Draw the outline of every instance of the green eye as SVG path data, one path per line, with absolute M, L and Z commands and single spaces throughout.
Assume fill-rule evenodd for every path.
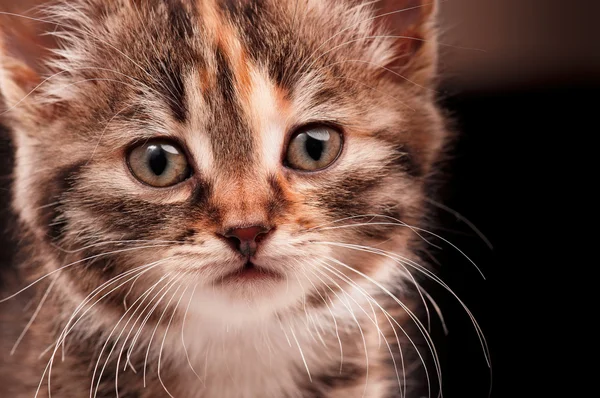
M 129 154 L 127 159 L 129 167 L 133 175 L 139 180 L 144 183 L 154 187 L 167 187 L 175 185 L 185 180 L 191 176 L 191 170 L 185 154 L 177 144 L 164 140 L 152 140 L 134 148 Z
M 331 127 L 322 125 L 316 125 L 303 128 L 293 136 L 287 148 L 286 161 L 287 165 L 294 169 L 305 171 L 315 171 L 323 169 L 331 165 L 338 157 L 341 152 L 343 139 L 340 132 Z

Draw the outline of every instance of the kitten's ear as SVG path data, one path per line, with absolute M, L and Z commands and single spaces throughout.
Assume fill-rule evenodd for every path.
M 50 49 L 55 48 L 56 44 L 55 40 L 45 33 L 52 30 L 52 25 L 41 20 L 35 7 L 43 3 L 48 3 L 38 0 L 23 0 L 17 3 L 13 0 L 0 0 L 0 103 L 2 108 L 10 109 L 18 104 L 28 108 L 26 98 L 42 81 L 42 76 L 47 72 L 44 61 L 50 54 Z
M 436 74 L 437 52 L 437 30 L 435 25 L 438 6 L 438 0 L 375 0 L 376 16 L 374 22 L 382 28 L 387 34 L 392 35 L 395 42 L 394 53 L 386 62 L 387 66 L 413 82 L 423 85 L 429 85 L 432 81 Z

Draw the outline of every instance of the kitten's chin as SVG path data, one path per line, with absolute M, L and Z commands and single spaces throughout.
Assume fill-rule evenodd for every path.
M 257 322 L 271 317 L 276 313 L 282 313 L 298 304 L 306 290 L 293 279 L 283 273 L 252 263 L 247 263 L 212 280 L 197 289 L 191 302 L 190 312 L 201 318 L 217 323 L 225 322 L 230 326 L 237 324 L 241 326 Z
M 248 309 L 248 305 L 255 306 L 268 306 L 271 301 L 277 298 L 286 285 L 286 276 L 279 272 L 274 271 L 253 263 L 249 261 L 241 267 L 226 274 L 213 282 L 213 287 L 215 291 L 220 293 L 226 300 L 235 303 L 243 303 Z
M 214 285 L 226 288 L 232 287 L 236 288 L 240 285 L 251 285 L 247 287 L 251 287 L 262 284 L 268 284 L 281 282 L 286 278 L 280 273 L 256 264 L 251 261 L 247 261 L 242 268 L 233 271 L 227 274 L 216 281 Z

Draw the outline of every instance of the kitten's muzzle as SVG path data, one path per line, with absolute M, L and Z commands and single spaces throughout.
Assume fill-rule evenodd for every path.
M 254 226 L 228 229 L 225 233 L 219 234 L 232 248 L 243 256 L 248 258 L 252 257 L 256 253 L 259 244 L 265 240 L 274 229 L 260 225 Z

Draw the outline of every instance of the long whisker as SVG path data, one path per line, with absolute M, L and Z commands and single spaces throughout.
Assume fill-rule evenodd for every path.
M 387 257 L 397 262 L 403 262 L 429 277 L 441 286 L 451 294 L 463 308 L 469 317 L 474 327 L 482 348 L 486 362 L 490 371 L 490 379 L 493 373 L 490 357 L 489 348 L 484 333 L 473 315 L 469 309 L 459 297 L 438 277 L 430 271 L 425 268 L 420 266 L 410 259 L 404 258 L 393 253 L 386 252 L 379 249 L 370 248 L 354 245 L 349 245 L 350 247 L 355 246 L 354 249 L 369 252 Z M 339 246 L 343 247 L 344 245 Z
M 95 248 L 103 246 L 132 244 L 137 243 L 146 244 L 150 243 L 171 244 L 181 244 L 181 241 L 159 240 L 152 240 L 134 239 L 129 240 L 113 240 L 97 242 L 82 246 L 76 249 L 66 249 L 57 245 L 56 243 L 51 243 L 53 247 L 59 250 L 64 253 L 73 254 L 81 252 L 87 250 L 91 248 Z
M 445 335 L 448 335 L 449 332 L 443 315 L 441 309 L 433 298 L 424 288 L 420 287 L 419 288 L 428 300 L 430 301 L 434 308 L 437 314 L 442 326 Z
M 342 292 L 349 299 L 353 301 L 373 324 L 376 328 L 380 337 L 383 336 L 384 340 L 389 347 L 389 345 L 378 324 L 374 309 L 371 302 L 375 302 L 374 298 L 344 275 L 339 273 L 334 269 L 330 269 L 322 260 L 318 260 L 312 262 L 313 265 L 319 265 L 332 272 L 334 272 L 334 274 L 358 289 L 358 292 L 362 294 L 366 299 L 373 312 L 373 318 L 367 313 L 361 305 L 336 282 L 330 277 L 322 272 L 318 269 L 313 270 L 318 272 L 326 278 Z M 352 316 L 353 312 L 350 306 L 327 284 L 319 276 L 309 269 L 305 269 L 313 275 L 337 297 L 339 301 L 349 312 Z M 399 339 L 397 339 L 399 347 L 400 345 Z M 335 323 L 335 318 L 332 313 L 333 318 Z M 315 286 L 315 289 L 318 293 L 318 290 Z M 390 325 L 394 328 L 391 322 Z M 314 285 L 309 279 L 310 283 Z M 323 302 L 327 305 L 326 301 Z M 322 298 L 323 296 L 319 293 Z
M 194 287 L 192 292 L 190 296 L 190 299 L 187 305 L 185 313 L 183 319 L 181 329 L 181 339 L 184 350 L 188 364 L 190 368 L 199 381 L 204 385 L 204 381 L 198 374 L 194 368 L 191 362 L 188 351 L 186 345 L 184 336 L 185 324 L 188 312 L 197 287 L 197 283 Z
M 406 369 L 402 347 L 399 337 L 396 330 L 396 326 L 398 327 L 418 354 L 420 354 L 420 350 L 406 331 L 391 314 L 381 306 L 373 296 L 351 279 L 330 265 L 322 261 L 320 261 L 322 267 L 337 277 L 343 280 L 352 286 L 371 302 L 375 304 L 384 315 L 389 324 L 394 334 L 395 339 L 399 349 L 400 358 L 403 377 L 402 383 L 400 383 L 396 362 L 390 347 L 387 343 L 387 339 L 384 340 L 388 346 L 393 363 L 395 367 L 397 378 L 399 382 L 399 386 L 404 389 L 403 395 L 406 395 Z M 424 368 L 430 397 L 431 394 L 431 384 L 428 370 L 427 370 L 425 362 L 422 356 L 418 355 L 420 359 L 421 363 Z M 330 276 L 328 280 L 332 280 Z
M 456 218 L 464 223 L 476 233 L 489 248 L 491 250 L 495 249 L 494 248 L 491 242 L 471 221 L 455 210 L 441 203 L 429 198 L 425 198 L 426 201 L 431 204 L 455 216 Z
M 104 344 L 101 349 L 93 371 L 90 389 L 90 398 L 92 397 L 92 395 L 96 373 L 98 369 L 100 361 L 105 350 L 108 345 L 113 334 L 119 325 L 131 310 L 134 309 L 133 313 L 123 327 L 107 356 L 105 363 L 98 378 L 98 386 L 100 384 L 103 372 L 114 350 L 117 346 L 117 343 L 124 332 L 132 318 L 145 300 L 151 293 L 163 280 L 167 278 L 170 274 L 167 274 L 161 278 L 134 301 L 131 307 L 129 307 L 117 322 L 114 327 L 108 335 Z M 139 306 L 135 306 L 139 301 Z M 116 392 L 118 398 L 118 388 Z M 98 388 L 96 387 L 96 392 Z
M 292 336 L 298 348 L 304 365 L 308 375 L 310 381 L 312 384 L 312 377 L 304 354 L 300 344 L 294 332 L 293 327 L 290 326 L 290 330 L 292 334 Z
M 146 386 L 146 373 L 147 361 L 149 356 L 150 350 L 152 344 L 153 338 L 167 310 L 173 299 L 181 287 L 181 285 L 179 285 L 165 306 L 165 308 L 162 312 L 151 335 L 146 352 L 144 363 L 143 374 L 143 382 L 145 388 Z M 163 299 L 161 298 L 157 304 Z M 177 282 L 180 280 L 178 278 Z
M 368 225 L 396 225 L 401 226 L 408 227 L 414 230 L 423 232 L 443 241 L 457 251 L 474 266 L 485 281 L 486 278 L 484 274 L 474 261 L 463 251 L 450 241 L 443 237 L 431 231 L 421 228 L 414 226 L 409 226 L 405 223 L 393 217 L 381 215 L 377 216 L 379 217 L 386 218 L 395 222 L 383 223 L 377 222 L 358 224 L 348 224 L 339 226 L 322 228 L 319 230 L 348 228 L 353 226 Z
M 365 357 L 365 365 L 366 369 L 365 382 L 365 386 L 363 392 L 363 398 L 365 395 L 367 390 L 369 377 L 369 357 L 366 340 L 363 329 L 354 313 L 354 312 L 350 306 L 347 306 L 350 314 L 358 328 L 362 341 L 364 349 Z M 362 311 L 366 313 L 360 304 L 359 304 L 340 287 L 340 289 L 344 294 L 347 297 L 353 300 Z M 378 331 L 380 331 L 379 327 L 374 319 L 373 321 Z
M 403 263 L 399 263 L 405 270 L 406 274 L 417 289 L 417 294 L 419 294 L 422 303 L 423 303 L 426 314 L 428 327 L 429 332 L 431 329 L 431 318 L 430 314 L 429 307 L 422 293 L 422 289 L 420 285 L 416 280 L 414 276 L 407 270 Z M 357 225 L 377 225 L 383 223 L 368 223 L 364 224 L 352 224 L 352 226 Z M 339 227 L 329 227 L 332 228 L 340 228 L 345 226 Z
M 163 290 L 177 277 L 175 276 L 169 281 L 159 290 L 156 293 L 148 302 L 134 322 L 122 344 L 119 352 L 115 369 L 115 387 L 116 397 L 119 398 L 118 383 L 118 379 L 120 364 L 121 359 L 123 355 L 124 349 L 127 343 L 128 339 L 135 327 L 135 325 L 139 320 L 143 314 L 146 309 L 150 306 L 153 301 L 160 293 Z M 151 291 L 163 280 L 172 274 L 170 272 L 164 276 L 160 278 L 160 280 L 151 287 Z M 129 323 L 137 311 L 137 309 L 132 314 L 128 322 Z M 139 304 L 138 309 L 142 306 L 144 300 Z M 136 373 L 136 372 L 132 365 L 133 372 Z M 126 324 L 122 331 L 125 331 Z
M 94 394 L 94 398 L 96 397 L 103 373 L 112 352 L 117 345 L 118 339 L 120 338 L 117 338 L 117 342 L 113 345 L 113 347 L 107 357 L 105 364 L 100 373 Z M 171 288 L 174 284 L 178 282 L 180 278 L 178 274 L 166 285 L 167 287 L 170 283 Z M 118 392 L 118 380 L 119 379 L 115 378 L 115 383 L 117 390 L 117 394 Z M 116 372 L 118 373 L 119 365 L 117 360 Z M 120 337 L 123 332 L 124 332 L 125 328 L 124 327 L 119 337 Z M 165 294 L 170 290 L 170 286 L 165 293 Z M 125 345 L 125 341 L 122 346 L 123 348 Z M 173 279 L 177 279 L 174 282 Z M 121 354 L 122 356 L 122 350 L 121 352 L 120 356 Z M 91 395 L 90 398 L 92 398 Z
M 365 315 L 374 325 L 378 331 L 378 335 L 382 336 L 390 354 L 399 384 L 400 390 L 402 385 L 406 386 L 404 359 L 399 338 L 387 312 L 382 309 L 382 308 L 372 296 L 349 278 L 339 272 L 322 261 L 319 260 L 320 266 L 334 275 L 348 283 L 352 286 L 356 288 L 358 292 L 366 298 L 369 304 L 374 303 L 381 309 L 390 325 L 395 336 L 401 359 L 402 369 L 404 380 L 403 384 L 400 382 L 400 378 L 397 367 L 396 361 L 387 339 L 381 330 L 375 318 L 371 320 L 370 316 L 362 307 L 351 295 L 347 295 L 350 299 L 354 301 L 358 307 L 362 310 Z M 344 291 L 338 283 L 329 276 L 318 269 L 313 270 L 318 272 L 342 291 Z M 313 273 L 324 285 L 326 283 L 317 275 Z M 333 293 L 337 296 L 336 292 L 332 290 Z M 345 305 L 341 299 L 342 304 Z M 401 329 L 406 334 L 402 328 Z
M 341 341 L 338 330 L 337 321 L 333 313 L 326 300 L 312 281 L 306 274 L 307 270 L 300 268 L 300 271 L 304 273 L 305 279 L 313 286 L 313 291 L 317 293 L 322 300 L 329 312 L 331 316 L 334 323 L 336 334 L 340 347 L 340 355 L 343 359 L 343 350 L 341 346 Z M 326 347 L 326 345 L 321 335 L 317 329 L 317 333 L 323 345 Z M 323 328 L 321 324 L 321 329 Z M 300 263 L 299 261 L 296 262 Z
M 340 355 L 340 366 L 339 373 L 342 373 L 344 357 L 343 350 L 343 346 L 341 338 L 339 332 L 339 328 L 337 320 L 332 310 L 324 296 L 320 292 L 319 290 L 310 279 L 307 277 L 308 280 L 312 285 L 314 289 L 323 301 L 329 312 L 332 318 L 334 324 L 335 334 L 337 338 L 339 347 Z M 309 272 L 320 280 L 323 285 L 325 286 L 335 294 L 336 293 L 317 275 L 309 269 L 302 269 L 303 272 Z M 332 305 L 334 305 L 331 297 L 328 297 Z M 341 301 L 342 304 L 346 304 Z
M 172 258 L 165 258 L 133 269 L 122 273 L 106 282 L 101 285 L 89 294 L 84 300 L 76 309 L 67 323 L 66 330 L 77 314 L 99 294 L 107 287 L 120 280 L 133 274 L 133 276 L 106 293 L 92 305 L 86 309 L 64 334 L 62 341 L 63 344 L 71 331 L 95 305 L 102 301 L 106 297 L 123 286 L 128 282 L 137 280 L 141 276 Z
M 276 314 L 276 319 L 277 317 L 280 327 L 280 328 L 283 333 L 290 348 L 292 347 L 291 341 L 288 336 L 287 332 L 285 330 L 283 323 L 279 314 Z
M 151 264 L 137 267 L 114 277 L 97 288 L 78 306 L 68 321 L 65 327 L 59 336 L 50 359 L 42 374 L 41 379 L 36 391 L 34 398 L 37 398 L 46 374 L 48 374 L 48 392 L 49 398 L 51 394 L 50 389 L 50 384 L 52 367 L 56 353 L 61 344 L 63 344 L 68 335 L 83 317 L 97 304 L 113 292 L 132 280 L 139 277 L 142 274 L 159 265 L 161 261 L 164 261 L 168 259 L 163 259 Z M 85 310 L 79 318 L 69 327 L 69 326 L 79 311 L 105 288 L 118 281 L 132 274 L 138 273 L 105 294 L 93 304 Z
M 297 274 L 297 273 L 294 272 L 294 276 L 295 276 L 298 282 L 299 286 L 303 288 L 302 301 L 303 299 L 303 308 L 305 315 L 305 320 L 304 322 L 307 328 L 307 331 L 314 342 L 317 343 L 317 341 L 314 336 L 311 330 L 310 331 L 309 320 L 309 316 L 306 305 L 306 295 L 302 283 L 299 278 Z
M 175 275 L 162 287 L 156 292 L 152 298 L 148 301 L 135 320 L 132 325 L 128 333 L 123 342 L 118 358 L 116 368 L 116 378 L 115 382 L 117 386 L 118 380 L 118 371 L 120 364 L 121 359 L 126 345 L 136 325 L 144 314 L 147 309 L 151 306 L 156 298 L 167 288 L 177 281 L 174 280 L 177 279 L 178 275 Z M 124 372 L 129 364 L 134 373 L 138 373 L 137 372 L 131 363 L 127 359 L 124 366 L 123 370 Z M 166 277 L 172 275 L 169 273 L 160 279 L 162 280 Z
M 411 281 L 416 288 L 417 294 L 418 294 L 426 312 L 427 324 L 428 325 L 427 329 L 430 333 L 431 329 L 431 317 L 429 307 L 424 297 L 422 292 L 422 288 L 415 278 L 411 271 L 410 273 L 403 263 L 399 263 L 405 271 L 405 273 Z
M 21 333 L 10 351 L 10 355 L 12 356 L 30 327 L 37 317 L 46 300 L 54 286 L 59 276 L 55 276 L 46 290 L 37 307 L 32 316 Z
M 351 267 L 336 259 L 328 256 L 323 256 L 334 263 L 339 265 L 361 276 L 376 286 L 397 303 L 413 321 L 421 334 L 424 338 L 426 344 L 434 357 L 434 364 L 438 377 L 439 382 L 441 387 L 441 371 L 439 359 L 435 346 L 428 332 L 416 315 L 400 300 L 383 285 L 362 272 L 352 267 Z M 406 336 L 416 349 L 415 344 L 407 333 L 405 333 Z M 419 351 L 416 351 L 424 365 L 425 361 Z M 423 369 L 427 372 L 427 368 L 425 365 Z M 396 321 L 395 323 L 400 326 Z
M 330 230 L 353 226 L 376 225 L 373 221 L 374 219 L 379 218 L 387 219 L 393 221 L 399 226 L 405 227 L 409 229 L 422 240 L 428 244 L 436 248 L 441 249 L 441 247 L 437 246 L 428 240 L 418 232 L 416 228 L 396 218 L 389 216 L 377 214 L 365 214 L 359 215 L 350 216 L 328 222 L 305 230 L 307 232 L 313 231 L 315 230 L 319 231 Z M 349 224 L 337 225 L 339 226 L 326 227 L 326 226 L 339 223 L 345 221 L 357 219 L 361 219 L 362 218 L 369 218 L 370 220 L 364 223 Z
M 129 323 L 137 311 L 142 305 L 145 300 L 151 293 L 154 288 L 162 281 L 170 275 L 168 273 L 143 293 L 121 317 L 116 324 L 107 337 L 105 342 L 98 356 L 92 376 L 90 391 L 90 398 L 92 397 L 92 392 L 95 391 L 93 396 L 96 396 L 104 371 L 114 350 L 117 348 L 119 340 L 125 331 Z M 121 330 L 121 331 L 113 343 L 111 350 L 108 353 L 104 364 L 99 375 L 95 390 L 93 390 L 96 373 L 101 359 L 104 352 L 118 326 L 132 309 L 136 308 L 132 314 Z M 117 366 L 117 372 L 115 376 L 116 393 L 117 397 L 119 396 L 118 391 L 118 364 Z M 136 307 L 137 302 L 141 302 L 137 308 Z
M 116 282 L 130 275 L 138 272 L 147 266 L 154 264 L 154 263 L 137 267 L 121 273 L 115 276 L 94 289 L 91 293 L 88 294 L 80 304 L 74 311 L 72 315 L 67 324 L 61 333 L 64 333 L 67 328 L 69 323 L 74 319 L 78 311 L 81 309 L 103 290 L 107 287 Z M 141 273 L 123 283 L 116 288 L 112 290 L 106 295 L 105 295 L 100 299 L 97 302 L 101 301 L 106 296 L 133 279 L 135 284 L 135 280 L 141 275 Z M 43 357 L 51 348 L 55 344 L 52 344 L 45 350 L 39 355 L 39 358 Z M 84 316 L 82 315 L 76 323 L 72 326 L 74 327 L 79 321 Z M 91 309 L 90 307 L 86 313 Z M 72 328 L 68 331 L 72 330 Z
M 328 242 L 327 244 L 340 247 L 344 247 L 355 250 L 373 253 L 389 258 L 398 263 L 402 263 L 410 266 L 427 276 L 437 283 L 450 293 L 458 302 L 463 308 L 469 317 L 475 329 L 481 344 L 488 367 L 491 367 L 489 348 L 484 333 L 472 313 L 466 305 L 453 291 L 453 290 L 436 275 L 425 268 L 420 266 L 413 261 L 393 253 L 391 253 L 378 249 L 370 248 L 358 245 L 344 244 Z
M 182 275 L 177 274 L 165 287 L 158 292 L 159 293 L 165 288 L 167 288 L 154 305 L 148 312 L 140 325 L 137 330 L 136 333 L 132 339 L 126 355 L 125 368 L 129 364 L 131 364 L 131 358 L 135 345 L 141 334 L 147 322 L 169 290 L 177 283 Z M 152 303 L 152 300 L 142 312 L 136 321 L 136 324 L 139 320 L 139 319 L 148 306 Z M 152 299 L 154 300 L 158 294 Z
M 159 381 L 166 393 L 172 398 L 174 398 L 172 394 L 168 390 L 163 381 L 161 375 L 161 362 L 163 350 L 168 332 L 176 312 L 180 305 L 181 301 L 189 286 L 186 286 L 173 310 L 172 314 L 167 325 L 162 341 L 159 352 L 157 371 Z M 168 304 L 167 307 L 168 309 Z
M 153 245 L 151 246 L 146 246 L 131 248 L 122 249 L 90 256 L 85 258 L 68 264 L 60 267 L 46 274 L 32 282 L 25 287 L 16 292 L 11 295 L 0 300 L 0 304 L 5 302 L 15 297 L 33 286 L 43 280 L 65 269 L 75 265 L 83 263 L 90 260 L 102 257 L 134 250 L 139 250 L 148 248 L 165 247 L 170 245 Z

